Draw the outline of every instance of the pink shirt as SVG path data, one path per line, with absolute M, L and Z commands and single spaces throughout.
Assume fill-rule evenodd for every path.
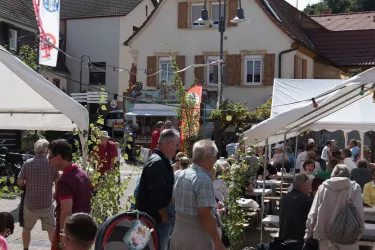
M 8 250 L 6 239 L 2 236 L 0 236 L 0 250 Z

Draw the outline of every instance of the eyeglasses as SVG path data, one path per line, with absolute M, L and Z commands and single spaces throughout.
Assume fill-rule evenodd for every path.
M 64 229 L 62 229 L 59 234 L 60 236 L 60 241 L 63 239 L 61 238 L 66 237 L 71 240 L 72 240 L 72 237 L 71 237 L 67 234 L 64 233 Z M 64 246 L 62 242 L 60 242 L 58 245 L 60 249 L 63 249 Z
M 49 156 L 48 154 L 48 158 L 49 160 L 56 157 L 58 156 L 56 155 Z

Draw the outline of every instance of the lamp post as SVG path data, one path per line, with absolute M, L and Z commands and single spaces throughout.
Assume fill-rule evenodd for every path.
M 216 108 L 218 111 L 220 107 L 220 103 L 222 102 L 222 77 L 221 72 L 222 74 L 223 51 L 224 34 L 226 27 L 226 18 L 227 0 L 221 1 L 223 0 L 219 0 L 219 21 L 218 30 L 220 34 L 220 60 L 218 66 L 218 96 Z M 235 23 L 242 23 L 248 21 L 248 19 L 244 16 L 244 12 L 241 5 L 241 0 L 238 0 L 238 5 L 237 14 L 235 18 L 230 21 L 230 22 Z M 201 12 L 201 16 L 196 22 L 204 24 L 208 24 L 213 22 L 208 18 L 208 12 L 206 7 L 207 1 L 208 0 L 204 0 L 204 7 Z M 222 8 L 224 8 L 223 11 L 223 16 L 222 13 Z M 223 4 L 225 6 L 222 6 L 222 2 Z
M 82 76 L 83 72 L 82 71 L 82 66 L 83 60 L 85 57 L 89 60 L 86 62 L 90 63 L 91 60 L 89 56 L 85 55 L 82 55 L 81 59 L 80 70 L 80 93 L 82 93 Z

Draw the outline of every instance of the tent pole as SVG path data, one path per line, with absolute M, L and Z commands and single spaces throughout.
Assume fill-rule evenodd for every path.
M 272 158 L 272 155 L 271 144 L 268 145 L 268 140 L 267 141 L 266 146 L 267 144 L 268 146 L 268 155 L 266 154 L 268 158 L 268 162 L 270 162 Z
M 298 143 L 299 135 L 296 136 L 295 151 L 295 156 L 294 167 L 293 176 L 293 180 L 295 179 L 296 171 L 296 166 L 297 168 L 296 163 L 298 148 Z
M 361 152 L 360 150 L 361 155 L 360 159 L 362 160 L 366 159 L 364 157 L 364 145 L 365 139 L 364 141 L 365 135 L 362 131 L 360 134 L 361 142 L 361 149 L 360 147 Z M 356 160 L 355 158 L 354 161 Z
M 261 216 L 260 223 L 261 223 L 260 227 L 261 231 L 260 240 L 260 245 L 263 241 L 263 225 L 262 221 L 264 217 L 264 209 L 265 211 L 264 205 L 265 187 L 266 175 L 268 160 L 267 154 L 268 152 L 268 138 L 266 139 L 265 152 L 264 162 L 263 177 L 263 189 L 261 202 L 262 202 Z
M 345 149 L 348 145 L 348 133 L 346 132 L 344 132 L 345 143 L 344 147 Z
M 83 135 L 82 133 L 79 133 L 79 137 L 81 142 L 82 154 L 82 166 L 85 171 L 89 171 L 88 166 L 87 158 L 88 154 L 88 150 L 87 143 L 88 135 L 84 136 Z
M 280 197 L 281 199 L 283 192 L 282 194 L 283 189 L 284 171 L 286 169 L 285 166 L 285 155 L 286 151 L 285 153 L 286 137 L 286 132 L 284 135 L 284 142 L 282 150 L 283 152 L 283 158 L 282 156 L 283 161 L 281 171 L 281 182 Z

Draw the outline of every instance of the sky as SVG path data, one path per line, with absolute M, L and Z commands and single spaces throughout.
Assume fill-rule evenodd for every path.
M 298 0 L 298 9 L 302 10 L 309 4 L 313 4 L 318 2 L 321 0 Z M 285 0 L 294 6 L 296 6 L 296 4 L 297 0 Z

